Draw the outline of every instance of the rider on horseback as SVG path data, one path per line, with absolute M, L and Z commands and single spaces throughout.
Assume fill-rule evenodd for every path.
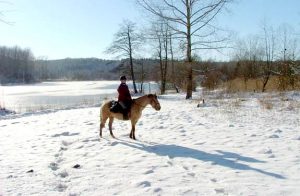
M 126 76 L 121 76 L 120 79 L 121 83 L 118 88 L 118 94 L 119 92 L 118 101 L 121 106 L 123 110 L 123 112 L 122 110 L 124 120 L 128 120 L 129 119 L 129 115 L 128 114 L 130 110 L 132 102 L 132 100 L 128 87 L 126 83 Z

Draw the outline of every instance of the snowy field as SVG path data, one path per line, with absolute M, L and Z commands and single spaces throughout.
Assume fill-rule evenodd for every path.
M 173 95 L 161 96 L 159 100 L 162 107 L 161 111 L 157 112 L 149 106 L 145 109 L 136 129 L 137 141 L 129 139 L 129 122 L 115 121 L 113 125 L 116 139 L 111 138 L 106 125 L 103 139 L 99 139 L 99 107 L 65 110 L 43 114 L 33 115 L 1 120 L 0 125 L 0 195 L 133 195 L 265 195 L 300 195 L 300 92 L 293 92 L 288 94 L 249 94 L 228 96 L 223 94 L 214 93 L 204 94 L 205 104 L 201 104 L 196 100 L 184 101 L 184 95 Z

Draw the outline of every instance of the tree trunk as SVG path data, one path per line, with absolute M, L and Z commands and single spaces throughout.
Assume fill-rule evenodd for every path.
M 192 89 L 193 77 L 192 62 L 191 47 L 192 49 L 191 40 L 191 21 L 190 23 L 191 16 L 191 12 L 189 2 L 189 0 L 186 0 L 187 16 L 187 26 L 186 24 L 187 30 L 187 59 L 186 59 L 188 66 L 187 86 L 186 91 L 187 91 L 186 98 L 187 99 L 191 99 L 192 97 Z
M 130 66 L 132 81 L 133 81 L 134 93 L 138 93 L 135 81 L 134 73 L 133 66 L 133 61 L 131 53 L 130 56 Z
M 165 43 L 164 41 L 165 58 L 164 63 L 163 65 L 162 76 L 163 81 L 162 81 L 164 93 L 165 93 L 166 89 L 167 75 L 168 59 L 168 30 L 166 30 L 165 39 L 164 37 L 165 41 L 164 39 Z
M 263 83 L 262 92 L 265 92 L 267 83 L 268 83 L 270 77 L 269 73 L 264 79 Z
M 175 83 L 175 74 L 174 59 L 173 49 L 172 42 L 172 37 L 170 33 L 169 37 L 170 39 L 169 44 L 170 42 L 170 46 L 171 62 L 171 79 L 174 89 L 175 87 L 176 93 L 179 93 L 179 89 L 177 87 Z
M 159 42 L 159 49 L 158 54 L 159 52 L 158 56 L 159 54 L 160 68 L 160 72 L 161 74 L 160 73 L 161 81 L 161 94 L 164 94 L 165 92 L 165 86 L 163 76 L 163 66 L 162 51 L 162 45 L 160 37 L 158 40 Z
M 128 38 L 129 48 L 130 64 L 130 68 L 132 80 L 133 81 L 134 93 L 138 93 L 135 81 L 134 73 L 133 64 L 132 52 L 131 37 L 129 30 L 128 31 Z

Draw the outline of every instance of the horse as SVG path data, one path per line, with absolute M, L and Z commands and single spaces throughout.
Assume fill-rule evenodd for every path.
M 156 111 L 159 111 L 161 108 L 160 104 L 157 98 L 157 95 L 152 94 L 148 94 L 140 97 L 136 99 L 133 99 L 130 111 L 129 112 L 129 119 L 127 119 L 131 121 L 131 131 L 129 135 L 130 139 L 136 140 L 135 133 L 135 126 L 142 114 L 142 112 L 149 103 Z M 110 134 L 114 139 L 115 137 L 112 131 L 112 125 L 115 118 L 119 120 L 125 120 L 122 113 L 114 113 L 110 111 L 110 107 L 112 106 L 112 101 L 108 101 L 108 102 L 103 103 L 100 109 L 100 138 L 102 138 L 102 130 L 105 126 L 107 119 L 109 119 L 109 128 Z

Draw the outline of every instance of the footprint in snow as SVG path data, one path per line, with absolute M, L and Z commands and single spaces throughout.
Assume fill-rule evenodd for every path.
M 202 145 L 206 143 L 207 142 L 200 142 L 198 143 L 193 144 L 195 145 Z
M 68 150 L 68 148 L 62 147 L 61 146 L 60 151 L 64 151 Z
M 65 136 L 73 136 L 81 134 L 77 132 L 75 133 L 71 133 L 67 131 L 68 132 L 64 132 L 57 134 L 52 135 L 52 137 L 56 137 Z
M 190 176 L 192 177 L 195 177 L 197 175 L 195 173 L 191 172 L 186 174 Z
M 72 142 L 68 142 L 64 140 L 62 140 L 62 145 L 65 146 L 70 146 L 68 145 L 72 144 Z
M 54 171 L 55 171 L 59 168 L 57 163 L 53 162 L 51 162 L 49 166 L 49 168 Z
M 137 183 L 137 186 L 140 187 L 150 187 L 151 185 L 152 184 L 148 181 L 144 181 Z
M 86 125 L 90 126 L 95 124 L 91 122 L 87 122 Z
M 215 188 L 215 192 L 218 193 L 225 193 L 225 189 L 223 188 Z
M 274 134 L 270 136 L 268 137 L 270 138 L 279 138 L 279 136 L 275 134 Z
M 118 144 L 119 143 L 115 141 L 116 142 L 113 142 L 109 145 L 114 146 Z
M 157 193 L 162 191 L 162 189 L 160 188 L 155 188 L 154 191 L 154 193 Z
M 69 196 L 78 196 L 80 194 L 73 193 L 69 193 Z
M 271 154 L 267 157 L 270 158 L 275 158 L 275 155 L 273 154 Z
M 149 170 L 143 173 L 146 174 L 150 174 L 155 172 L 153 170 Z
M 190 169 L 186 166 L 183 166 L 183 169 L 188 170 Z
M 67 188 L 67 186 L 61 183 L 59 183 L 56 187 L 56 189 L 60 192 L 62 192 L 66 190 Z
M 65 171 L 63 171 L 57 174 L 62 178 L 65 178 L 70 175 Z
M 169 166 L 173 166 L 173 163 L 171 161 L 167 161 L 167 163 Z
M 19 124 L 21 122 L 13 122 L 10 124 Z
M 212 182 L 217 182 L 217 179 L 213 178 L 209 180 Z
M 72 167 L 76 169 L 82 168 L 81 167 L 81 165 L 79 164 L 77 164 Z
M 259 151 L 259 153 L 266 154 L 272 154 L 272 149 L 266 148 L 268 149 L 263 149 Z

